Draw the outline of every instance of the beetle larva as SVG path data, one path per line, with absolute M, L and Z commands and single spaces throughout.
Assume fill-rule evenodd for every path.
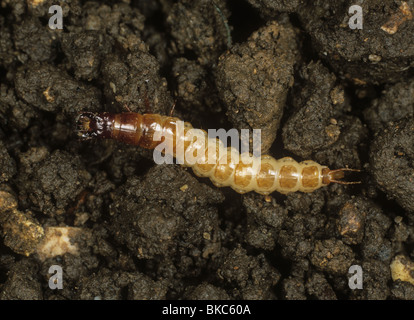
M 206 160 L 218 154 L 223 156 L 215 157 L 213 161 L 205 161 L 200 163 L 190 164 L 184 160 L 184 165 L 191 166 L 196 175 L 202 177 L 208 177 L 216 186 L 221 187 L 227 186 L 239 193 L 254 191 L 260 194 L 267 195 L 275 191 L 285 194 L 298 191 L 311 192 L 331 183 L 352 184 L 358 182 L 350 182 L 340 181 L 344 176 L 344 171 L 360 171 L 346 168 L 332 170 L 313 161 L 309 160 L 298 163 L 294 159 L 287 157 L 277 160 L 267 154 L 258 158 L 259 166 L 255 166 L 254 161 L 248 165 L 243 161 L 239 161 L 242 157 L 235 148 L 224 148 L 222 142 L 218 139 L 209 138 L 207 132 L 203 131 L 207 146 L 216 146 L 214 152 L 209 152 L 209 147 L 205 149 L 203 157 Z M 113 139 L 126 143 L 154 150 L 164 140 L 154 141 L 154 135 L 168 137 L 173 140 L 173 147 L 172 154 L 175 158 L 177 141 L 182 141 L 186 153 L 199 150 L 193 140 L 186 133 L 193 128 L 190 123 L 185 122 L 183 134 L 178 135 L 177 124 L 181 119 L 157 114 L 121 113 L 96 113 L 84 112 L 77 117 L 79 136 L 84 139 L 96 138 Z M 220 161 L 224 157 L 226 161 Z

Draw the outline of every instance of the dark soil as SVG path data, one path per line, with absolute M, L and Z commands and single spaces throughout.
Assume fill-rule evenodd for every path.
M 399 253 L 414 261 L 414 41 L 414 20 L 401 13 L 404 2 L 414 14 L 413 1 L 365 1 L 363 30 L 348 28 L 349 8 L 355 1 L 210 0 L 106 1 L 55 0 L 33 1 L 0 1 L 0 299 L 408 299 L 414 299 L 414 283 L 391 279 L 390 263 Z M 169 114 L 175 103 L 174 115 L 202 129 L 262 129 L 262 150 L 278 158 L 289 155 L 297 160 L 314 160 L 333 169 L 347 167 L 363 170 L 345 178 L 363 183 L 356 185 L 333 184 L 310 193 L 275 194 L 269 199 L 254 193 L 241 195 L 228 188 L 218 188 L 179 165 L 154 165 L 151 151 L 108 140 L 79 140 L 74 122 L 80 111 L 135 112 Z M 69 240 L 58 255 L 49 255 L 40 249 L 50 229 L 55 238 L 65 237 L 58 227 L 69 228 Z M 48 28 L 49 6 L 58 4 L 63 8 L 63 30 Z M 48 285 L 51 265 L 63 267 L 63 290 L 51 290 Z M 351 289 L 348 284 L 352 264 L 363 269 L 363 289 Z M 389 21 L 398 21 L 398 29 L 392 34 L 381 29 Z

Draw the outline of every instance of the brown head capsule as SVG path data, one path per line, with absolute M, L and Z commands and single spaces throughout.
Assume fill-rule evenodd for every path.
M 360 171 L 347 168 L 332 170 L 313 161 L 309 160 L 298 163 L 294 159 L 287 157 L 278 160 L 268 155 L 264 155 L 260 158 L 255 158 L 254 164 L 243 164 L 242 157 L 235 148 L 225 148 L 217 138 L 209 138 L 206 132 L 202 130 L 201 139 L 205 142 L 206 150 L 201 151 L 203 162 L 192 163 L 184 161 L 184 165 L 191 166 L 195 174 L 202 177 L 207 177 L 218 187 L 228 186 L 240 193 L 252 191 L 265 195 L 277 191 L 284 194 L 297 191 L 310 192 L 332 183 L 353 184 L 360 182 L 353 182 L 341 181 L 346 171 Z M 198 139 L 194 140 L 191 135 L 187 136 L 187 132 L 192 129 L 191 124 L 185 122 L 181 133 L 177 129 L 180 119 L 156 114 L 120 113 L 122 114 L 84 112 L 77 117 L 78 135 L 84 139 L 98 138 L 113 139 L 126 143 L 146 148 L 153 149 L 166 139 L 173 144 L 172 156 L 176 156 L 176 143 L 181 142 L 184 147 L 182 152 L 191 154 L 198 153 L 198 147 L 202 145 Z M 159 141 L 154 141 L 154 134 L 163 138 Z M 228 159 L 224 164 L 221 159 Z M 212 163 L 207 159 L 213 158 Z
M 78 136 L 82 139 L 86 140 L 94 138 L 111 138 L 112 126 L 112 116 L 108 117 L 106 113 L 98 113 L 84 112 L 79 114 L 76 120 L 77 126 L 77 130 Z

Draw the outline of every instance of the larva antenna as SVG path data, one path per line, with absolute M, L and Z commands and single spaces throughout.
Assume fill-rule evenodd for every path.
M 326 168 L 322 170 L 323 178 L 323 180 L 322 180 L 324 184 L 335 183 L 346 185 L 359 184 L 363 182 L 359 181 L 347 181 L 339 180 L 344 178 L 345 176 L 345 172 L 349 171 L 354 172 L 360 172 L 362 171 L 357 169 L 343 168 L 332 170 Z

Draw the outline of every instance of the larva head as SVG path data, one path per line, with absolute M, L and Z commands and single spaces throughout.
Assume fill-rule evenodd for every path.
M 342 181 L 342 180 L 345 176 L 345 172 L 347 171 L 360 172 L 360 170 L 354 169 L 344 168 L 333 170 L 328 169 L 330 168 L 325 168 L 323 169 L 322 170 L 322 183 L 325 185 L 332 183 L 347 184 L 345 185 L 352 184 L 358 184 L 362 182 L 358 181 L 354 182 L 346 181 Z
M 78 135 L 81 139 L 85 139 L 85 140 L 97 137 L 105 138 L 109 130 L 107 128 L 110 121 L 108 121 L 108 114 L 102 113 L 83 112 L 78 115 L 76 120 L 77 130 Z

